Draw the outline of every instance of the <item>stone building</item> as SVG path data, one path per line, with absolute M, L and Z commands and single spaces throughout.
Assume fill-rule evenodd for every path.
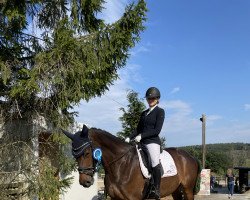
M 54 158 L 54 153 L 59 148 L 57 144 L 52 144 L 47 142 L 51 132 L 52 128 L 42 117 L 38 117 L 26 119 L 10 120 L 4 123 L 2 116 L 0 114 L 0 199 L 2 200 L 9 199 L 22 200 L 39 199 L 37 195 L 30 197 L 29 193 L 33 190 L 32 185 L 30 180 L 34 179 L 41 173 L 42 167 L 40 160 L 46 158 L 50 163 L 54 167 L 58 166 L 57 159 Z M 74 172 L 72 174 L 74 181 L 70 188 L 63 194 L 57 197 L 60 200 L 92 200 L 97 194 L 97 188 L 96 183 L 88 191 L 78 184 L 78 173 Z M 59 169 L 54 175 L 55 177 L 60 178 L 61 176 Z M 72 129 L 76 130 L 81 127 L 78 125 Z

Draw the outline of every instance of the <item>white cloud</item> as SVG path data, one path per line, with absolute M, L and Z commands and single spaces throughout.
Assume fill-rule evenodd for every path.
M 172 94 L 176 93 L 180 91 L 180 87 L 175 87 L 175 89 L 174 87 L 170 93 L 171 94 Z
M 193 136 L 196 136 L 199 131 L 201 123 L 200 122 L 198 116 L 196 120 L 196 118 L 192 116 L 193 111 L 190 105 L 187 103 L 183 101 L 179 100 L 174 100 L 170 101 L 167 101 L 161 102 L 161 106 L 165 109 L 166 114 L 165 121 L 162 131 L 161 135 L 165 137 L 166 137 L 168 146 L 179 146 L 198 143 L 197 142 L 199 141 Z
M 218 115 L 208 115 L 207 117 L 207 121 L 216 121 L 222 119 L 222 116 Z
M 141 53 L 148 52 L 150 51 L 149 46 L 148 48 L 145 44 L 144 46 L 142 45 L 141 45 L 137 47 L 130 52 L 131 55 L 134 56 L 135 56 Z
M 179 114 L 180 112 L 182 116 L 190 114 L 192 111 L 191 106 L 187 103 L 183 101 L 179 100 L 173 100 L 171 101 L 165 101 L 161 103 L 163 107 L 166 107 L 164 108 L 169 109 L 177 111 Z
M 162 136 L 166 137 L 167 145 L 170 146 L 179 146 L 194 145 L 201 144 L 202 122 L 199 120 L 201 116 L 195 116 L 191 104 L 181 100 L 173 100 L 171 101 L 165 101 L 161 102 L 161 106 L 165 109 L 166 114 L 165 121 L 161 134 Z M 217 133 L 218 126 L 215 122 L 223 118 L 219 115 L 207 115 L 207 134 L 210 135 L 210 130 L 215 129 Z M 214 142 L 221 142 L 215 138 L 219 138 L 214 136 Z
M 250 109 L 250 104 L 245 104 L 244 107 L 246 111 L 249 111 Z
M 127 90 L 131 88 L 130 83 L 135 82 L 142 80 L 138 72 L 140 66 L 132 64 L 119 71 L 119 75 L 120 79 L 115 82 L 103 96 L 98 98 L 92 99 L 88 102 L 82 101 L 79 107 L 74 109 L 79 112 L 79 116 L 76 120 L 80 122 L 88 124 L 93 127 L 101 128 L 114 134 L 121 130 L 121 123 L 118 118 L 123 114 L 120 110 L 121 107 L 126 107 L 127 103 L 126 97 L 127 95 Z
M 106 23 L 113 23 L 121 18 L 123 13 L 124 13 L 126 5 L 129 3 L 129 0 L 107 0 L 103 6 L 104 8 L 101 15 L 103 19 L 104 19 Z
M 218 121 L 223 119 L 223 117 L 219 115 L 207 115 L 206 118 L 206 126 L 207 128 L 212 127 L 215 125 L 216 125 L 216 124 Z
M 151 51 L 154 46 L 151 42 L 147 41 L 149 42 L 145 42 L 142 44 L 140 44 L 134 48 L 130 51 L 131 56 L 136 56 L 141 53 L 146 53 Z
M 120 81 L 122 81 L 122 80 L 126 82 L 131 81 L 135 82 L 136 83 L 142 83 L 144 81 L 142 75 L 141 77 L 140 72 L 141 66 L 136 64 L 128 64 L 126 67 L 126 69 L 120 71 L 120 73 L 119 73 L 121 77 L 120 76 Z
M 165 123 L 164 124 L 161 135 L 166 137 L 167 145 L 170 146 L 179 146 L 194 145 L 201 144 L 202 138 L 202 124 L 199 120 L 200 116 L 194 116 L 194 113 L 192 107 L 189 103 L 179 100 L 175 100 L 171 101 L 166 101 L 161 103 L 161 106 L 165 109 L 166 113 Z M 237 142 L 250 142 L 250 127 L 249 123 L 242 122 L 238 120 L 236 121 L 231 121 L 226 119 L 220 115 L 207 115 L 206 141 L 206 143 L 214 143 Z
M 225 125 L 221 127 L 212 127 L 207 129 L 207 143 L 219 143 L 217 142 L 223 143 L 240 142 L 249 143 L 250 141 L 250 136 L 249 138 L 250 132 L 250 124 L 248 123 L 242 123 L 237 122 L 233 123 L 231 121 L 230 125 Z

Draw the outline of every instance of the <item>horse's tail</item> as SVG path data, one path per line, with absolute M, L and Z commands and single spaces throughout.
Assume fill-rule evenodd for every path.
M 200 161 L 197 159 L 196 158 L 197 165 L 198 163 L 198 168 L 196 182 L 194 189 L 195 190 L 193 190 L 195 195 L 200 191 L 200 187 L 201 179 L 200 175 L 202 168 Z

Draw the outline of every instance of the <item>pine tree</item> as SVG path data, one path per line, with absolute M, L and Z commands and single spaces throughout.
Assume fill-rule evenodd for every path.
M 136 128 L 140 118 L 141 113 L 145 110 L 146 107 L 144 103 L 143 104 L 143 100 L 138 97 L 138 93 L 132 90 L 130 90 L 127 95 L 127 99 L 129 104 L 127 105 L 127 109 L 123 108 L 120 108 L 120 109 L 123 113 L 123 115 L 118 119 L 121 121 L 123 130 L 122 131 L 117 133 L 118 137 L 125 138 L 129 136 Z
M 129 5 L 120 20 L 112 24 L 105 24 L 105 22 L 97 17 L 102 10 L 102 5 L 105 0 L 53 0 L 49 1 L 33 0 L 29 1 L 25 0 L 5 0 L 0 5 L 0 83 L 1 109 L 5 110 L 5 114 L 13 117 L 29 115 L 35 111 L 49 119 L 56 125 L 62 125 L 66 121 L 73 118 L 68 111 L 71 107 L 77 104 L 82 100 L 89 100 L 94 97 L 102 95 L 108 88 L 118 77 L 117 70 L 124 66 L 129 55 L 128 51 L 134 46 L 136 42 L 140 39 L 139 34 L 144 29 L 143 22 L 145 18 L 146 6 L 144 0 L 139 0 L 137 4 L 133 4 Z M 37 27 L 42 32 L 41 36 L 34 36 L 32 33 L 37 31 Z
M 42 116 L 55 129 L 50 139 L 54 143 L 60 143 L 59 150 L 56 154 L 59 160 L 58 169 L 66 173 L 73 169 L 71 161 L 64 155 L 64 148 L 61 144 L 66 144 L 67 140 L 56 131 L 56 127 L 67 127 L 73 123 L 76 113 L 69 111 L 82 100 L 88 101 L 97 96 L 101 96 L 118 77 L 117 71 L 125 65 L 129 55 L 129 50 L 140 40 L 140 34 L 144 29 L 143 23 L 146 19 L 146 5 L 144 0 L 140 0 L 127 6 L 124 14 L 116 23 L 108 24 L 99 17 L 103 7 L 104 0 L 2 0 L 0 4 L 0 115 L 5 123 L 15 120 L 26 120 Z M 52 168 L 44 166 L 44 169 L 49 178 L 37 177 L 40 185 L 38 189 L 40 198 L 47 198 L 56 199 L 59 190 L 69 183 L 56 182 Z M 42 186 L 50 186 L 50 191 L 56 191 L 50 194 Z M 18 130 L 12 134 L 18 137 Z M 22 154 L 22 147 L 18 152 Z M 25 169 L 21 169 L 23 174 Z

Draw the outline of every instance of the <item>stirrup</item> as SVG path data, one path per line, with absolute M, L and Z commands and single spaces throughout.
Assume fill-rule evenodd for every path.
M 147 196 L 148 199 L 153 199 L 160 200 L 160 192 L 158 192 L 157 194 L 156 189 L 153 185 L 152 188 L 150 190 L 149 194 Z

